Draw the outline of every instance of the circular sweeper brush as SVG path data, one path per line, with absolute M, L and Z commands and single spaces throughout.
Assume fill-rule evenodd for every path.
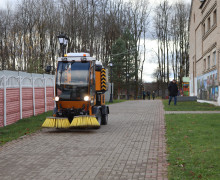
M 95 116 L 90 116 L 84 115 L 86 116 L 75 116 L 72 121 L 70 125 L 68 118 L 56 117 L 47 117 L 43 124 L 42 123 L 42 127 L 51 128 L 85 128 L 99 128 L 100 126 L 100 125 Z

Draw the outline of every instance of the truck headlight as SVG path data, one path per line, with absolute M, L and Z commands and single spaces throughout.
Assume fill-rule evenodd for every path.
M 55 98 L 55 101 L 59 101 L 59 97 L 57 95 Z
M 90 99 L 90 97 L 88 96 L 84 96 L 84 101 L 89 101 Z

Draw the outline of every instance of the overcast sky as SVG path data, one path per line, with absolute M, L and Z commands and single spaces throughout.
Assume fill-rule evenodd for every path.
M 156 68 L 157 68 L 157 64 L 155 62 L 156 56 L 155 58 L 155 53 L 157 50 L 157 41 L 155 40 L 149 39 L 146 41 L 146 45 L 147 51 L 146 49 L 147 54 L 146 59 L 144 66 L 143 79 L 145 82 L 150 82 L 153 80 L 152 75 Z M 10 8 L 11 7 L 16 4 L 19 0 L 0 0 L 0 9 L 5 9 L 8 4 Z M 150 9 L 152 9 L 162 0 L 149 0 L 150 4 Z M 167 0 L 171 3 L 173 3 L 179 1 L 183 1 L 189 3 L 191 3 L 191 0 Z M 148 37 L 151 37 L 151 33 L 149 30 L 148 35 Z M 126 1 L 128 0 L 124 0 Z
M 2 8 L 6 8 L 8 3 L 10 5 L 16 4 L 17 1 L 20 1 L 18 0 L 0 0 L 0 10 Z M 155 5 L 159 3 L 161 0 L 149 0 L 149 1 L 151 5 Z M 175 1 L 180 1 L 182 0 L 168 0 L 170 3 L 177 2 Z M 183 0 L 182 1 L 186 2 L 190 3 L 192 1 L 190 0 Z

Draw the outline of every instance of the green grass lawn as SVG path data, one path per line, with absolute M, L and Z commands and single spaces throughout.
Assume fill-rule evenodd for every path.
M 209 180 L 220 180 L 220 114 L 173 114 L 171 115 L 166 115 L 166 130 L 168 161 L 169 164 L 168 169 L 168 176 L 170 180 L 206 179 Z
M 128 100 L 120 99 L 118 100 L 117 98 L 117 100 L 113 100 L 113 103 L 110 103 L 106 101 L 106 105 L 117 103 L 124 102 Z
M 5 127 L 1 127 L 0 130 L 0 145 L 2 145 L 9 141 L 11 141 L 25 135 L 35 132 L 40 129 L 41 129 L 41 126 L 47 116 L 51 116 L 52 115 L 52 111 L 50 111 L 39 115 L 28 118 L 27 118 L 20 120 L 13 124 L 9 125 Z
M 211 104 L 205 103 L 199 103 L 195 101 L 181 102 L 177 102 L 177 104 L 178 105 L 174 106 L 174 102 L 172 99 L 171 105 L 168 105 L 168 100 L 163 100 L 164 107 L 165 111 L 220 111 L 220 107 L 219 106 L 215 106 Z

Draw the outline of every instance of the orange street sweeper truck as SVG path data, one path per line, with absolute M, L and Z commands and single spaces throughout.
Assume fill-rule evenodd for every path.
M 55 95 L 55 103 L 56 105 L 52 117 L 47 117 L 41 127 L 58 128 L 98 128 L 102 125 L 106 125 L 108 122 L 109 107 L 105 105 L 105 94 L 107 87 L 106 69 L 103 67 L 101 62 L 92 57 L 91 58 L 89 53 L 69 53 L 62 57 L 58 58 L 58 62 L 56 72 Z

